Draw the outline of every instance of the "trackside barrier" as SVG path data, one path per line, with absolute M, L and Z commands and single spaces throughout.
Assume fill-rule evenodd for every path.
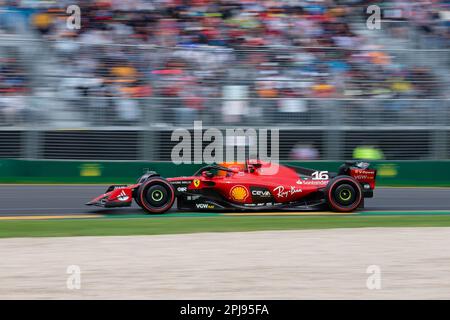
M 0 163 L 0 183 L 52 183 L 75 184 L 87 183 L 106 184 L 115 183 L 122 184 L 133 183 L 143 173 L 147 170 L 156 171 L 165 177 L 187 176 L 192 174 L 203 165 L 192 164 L 175 165 L 169 162 L 141 162 L 119 161 L 78 161 L 2 159 Z M 450 159 L 440 161 L 382 161 L 372 162 L 373 167 L 378 170 L 377 179 L 377 186 L 419 186 L 423 187 L 440 186 L 450 187 Z M 342 161 L 308 161 L 304 162 L 294 161 L 284 161 L 283 164 L 302 166 L 321 170 L 336 171 Z

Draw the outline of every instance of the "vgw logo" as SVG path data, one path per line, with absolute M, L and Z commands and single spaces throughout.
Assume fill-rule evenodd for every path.
M 209 204 L 203 203 L 198 203 L 200 204 L 196 204 L 196 208 L 201 209 L 213 209 L 214 207 L 214 206 Z

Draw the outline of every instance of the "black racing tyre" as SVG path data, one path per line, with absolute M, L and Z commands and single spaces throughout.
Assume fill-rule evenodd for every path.
M 140 177 L 138 178 L 136 183 L 143 183 L 153 177 L 158 176 L 159 176 L 159 174 L 153 171 L 148 171 Z
M 359 183 L 353 178 L 349 176 L 339 176 L 330 180 L 325 190 L 326 198 L 328 205 L 331 210 L 341 212 L 349 212 L 354 210 L 358 208 L 363 200 L 363 192 L 361 187 Z
M 135 202 L 142 208 L 143 208 L 142 204 L 139 199 L 138 190 L 138 188 L 135 193 L 134 198 Z
M 175 198 L 175 194 L 174 189 L 170 183 L 164 179 L 159 177 L 154 177 L 156 178 L 151 178 L 145 182 L 138 188 L 136 197 L 136 201 L 147 213 L 154 214 L 159 214 L 164 213 L 171 208 L 174 202 Z
M 145 173 L 145 174 L 138 178 L 136 183 L 138 183 L 142 184 L 153 177 L 159 176 L 159 174 L 153 171 L 149 171 Z M 133 197 L 136 203 L 142 208 L 143 208 L 142 204 L 139 198 L 138 192 L 137 188 L 133 194 Z

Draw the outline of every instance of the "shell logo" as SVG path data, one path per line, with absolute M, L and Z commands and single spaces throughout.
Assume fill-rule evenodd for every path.
M 230 191 L 230 195 L 233 200 L 243 202 L 248 197 L 249 193 L 246 187 L 238 185 L 239 186 L 234 186 Z

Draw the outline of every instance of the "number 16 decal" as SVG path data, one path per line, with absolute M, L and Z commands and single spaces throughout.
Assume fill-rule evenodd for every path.
M 329 171 L 316 171 L 312 173 L 312 179 L 315 180 L 324 180 L 329 179 L 328 172 Z

